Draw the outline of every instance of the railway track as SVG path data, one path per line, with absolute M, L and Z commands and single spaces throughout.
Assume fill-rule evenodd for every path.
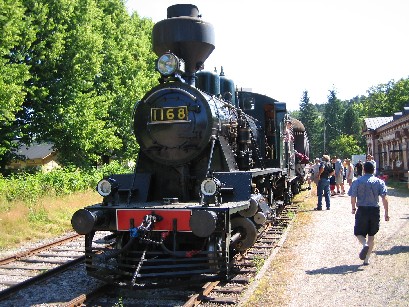
M 229 281 L 218 280 L 213 277 L 206 281 L 194 278 L 186 279 L 172 279 L 165 281 L 150 281 L 140 284 L 132 289 L 116 288 L 106 284 L 88 293 L 83 293 L 60 306 L 70 307 L 83 306 L 109 306 L 117 304 L 144 306 L 182 306 L 186 307 L 197 306 L 215 306 L 238 305 L 243 298 L 244 293 L 251 291 L 251 286 L 263 273 L 268 267 L 269 263 L 282 245 L 285 239 L 288 226 L 298 208 L 295 204 L 286 207 L 273 225 L 269 225 L 254 246 L 244 254 L 236 256 L 232 277 Z
M 17 292 L 34 284 L 50 278 L 84 261 L 84 241 L 83 236 L 76 234 L 70 234 L 52 242 L 21 252 L 16 253 L 0 260 L 0 302 Z
M 43 280 L 81 261 L 83 261 L 84 257 L 78 246 L 82 236 L 75 234 L 71 234 L 47 244 L 14 254 L 6 258 L 0 259 L 0 300 L 5 298 L 14 293 L 28 286 L 33 283 Z
M 292 206 L 285 209 L 282 214 L 277 220 L 275 224 L 265 229 L 264 233 L 252 248 L 236 260 L 234 271 L 234 277 L 229 280 L 225 281 L 220 280 L 208 283 L 201 292 L 193 296 L 183 305 L 184 307 L 201 306 L 215 306 L 238 305 L 243 299 L 244 292 L 252 292 L 249 288 L 254 281 L 259 279 L 269 265 L 269 263 L 282 245 L 286 237 L 287 226 L 292 219 L 297 210 L 297 206 Z

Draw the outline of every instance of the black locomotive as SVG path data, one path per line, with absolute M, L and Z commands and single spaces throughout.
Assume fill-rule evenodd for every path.
M 107 281 L 118 281 L 133 284 L 142 277 L 205 274 L 222 274 L 228 278 L 234 255 L 247 250 L 253 245 L 266 224 L 273 222 L 278 210 L 291 201 L 293 194 L 298 192 L 303 181 L 303 177 L 296 165 L 306 161 L 296 161 L 296 153 L 308 155 L 308 142 L 303 125 L 288 116 L 285 104 L 263 95 L 236 90 L 233 81 L 220 74 L 201 71 L 203 64 L 214 48 L 214 31 L 211 25 L 201 20 L 196 5 L 175 5 L 168 8 L 168 18 L 156 24 L 152 32 L 153 49 L 158 56 L 157 68 L 161 75 L 160 84 L 149 91 L 136 105 L 134 111 L 134 130 L 140 149 L 134 173 L 109 176 L 98 183 L 97 189 L 103 198 L 101 203 L 79 210 L 72 217 L 73 228 L 80 234 L 85 234 L 86 250 L 86 267 L 89 274 Z M 110 245 L 99 248 L 92 242 L 96 231 L 112 231 L 105 239 Z

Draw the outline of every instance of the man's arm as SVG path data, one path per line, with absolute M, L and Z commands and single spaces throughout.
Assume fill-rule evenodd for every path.
M 319 169 L 318 177 L 319 179 L 324 170 L 324 168 L 325 167 L 321 166 L 320 165 Z
M 382 195 L 384 196 L 381 196 L 385 214 L 385 221 L 389 221 L 390 218 L 388 214 L 388 200 L 386 195 Z
M 355 214 L 356 212 L 356 198 L 355 196 L 351 196 L 351 200 L 352 212 L 350 213 Z

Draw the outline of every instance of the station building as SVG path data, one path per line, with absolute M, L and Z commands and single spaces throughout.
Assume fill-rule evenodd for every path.
M 49 143 L 34 143 L 29 146 L 23 145 L 25 144 L 20 144 L 16 152 L 20 159 L 13 160 L 6 168 L 15 171 L 20 171 L 26 169 L 31 169 L 40 170 L 43 172 L 47 172 L 59 166 L 57 154 L 53 147 L 53 145 Z
M 377 172 L 378 174 L 382 173 L 398 180 L 408 181 L 409 147 L 409 103 L 407 103 L 402 111 L 395 113 L 389 117 L 365 118 L 364 123 L 363 134 L 366 140 L 367 148 L 367 153 L 372 155 L 377 164 Z

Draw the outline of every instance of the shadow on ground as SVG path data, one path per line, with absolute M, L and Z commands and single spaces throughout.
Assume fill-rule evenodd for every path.
M 344 275 L 359 272 L 357 271 L 362 271 L 362 265 L 339 265 L 341 266 L 337 266 L 328 268 L 324 268 L 313 270 L 309 270 L 305 272 L 309 275 L 324 274 L 340 274 Z
M 377 255 L 393 255 L 401 253 L 408 253 L 409 251 L 409 246 L 403 246 L 399 245 L 397 246 L 393 246 L 391 249 L 382 251 L 375 251 L 374 253 Z

